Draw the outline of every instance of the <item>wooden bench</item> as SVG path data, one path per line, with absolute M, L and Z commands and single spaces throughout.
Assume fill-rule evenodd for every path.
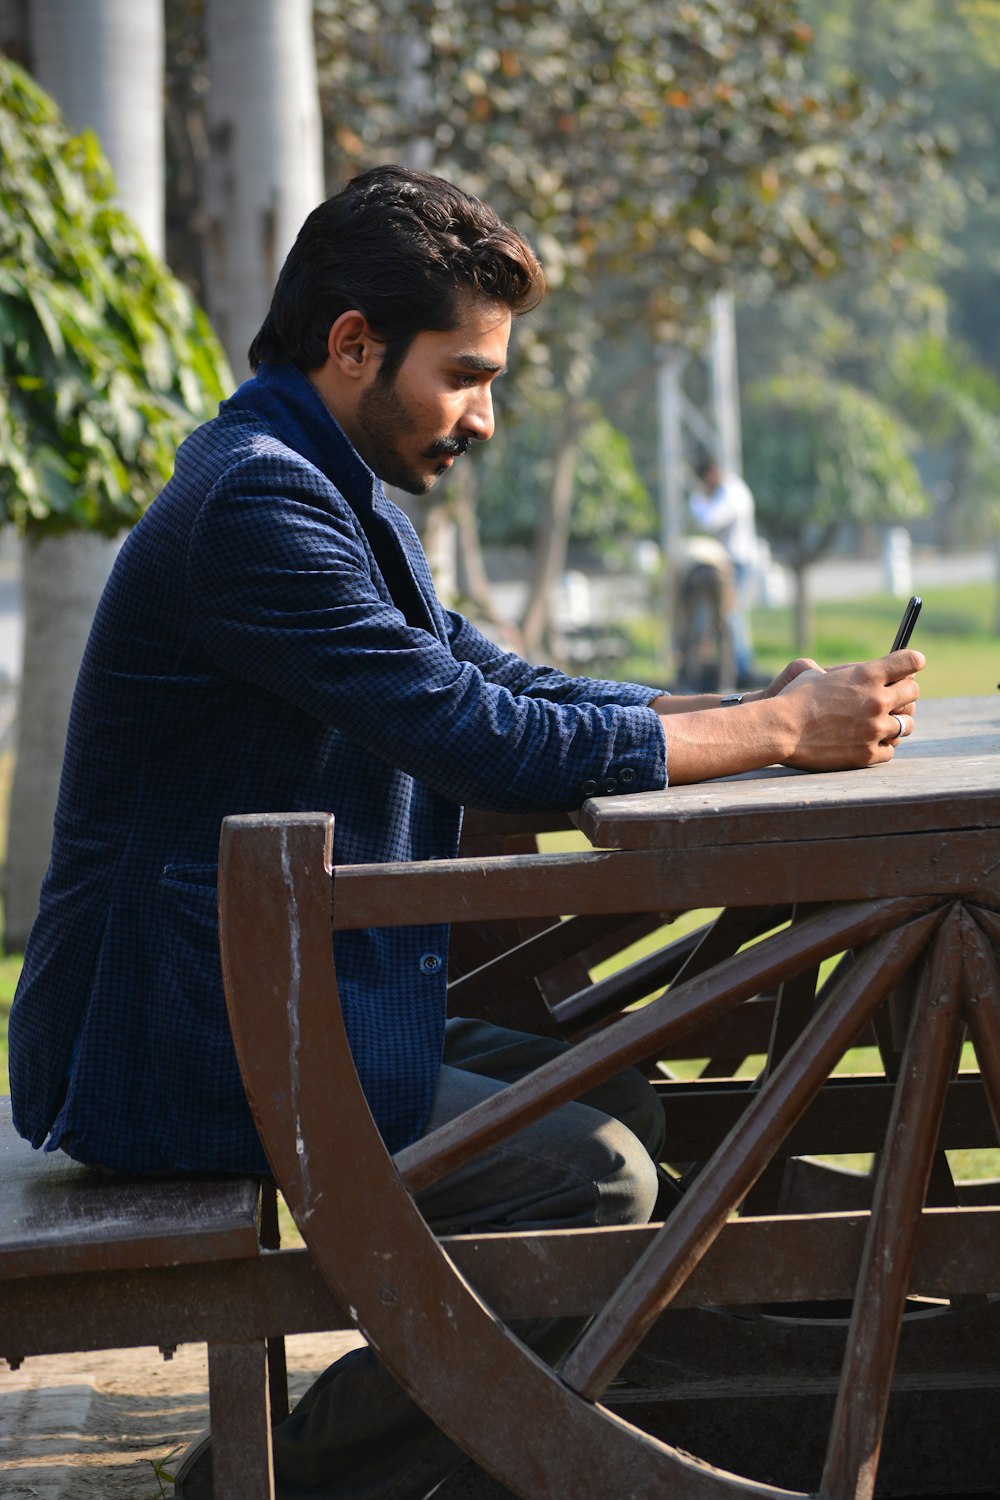
M 0 1099 L 0 1355 L 15 1369 L 26 1356 L 158 1344 L 168 1358 L 179 1343 L 207 1341 L 218 1500 L 270 1500 L 270 1414 L 281 1410 L 284 1369 L 281 1342 L 272 1343 L 270 1402 L 266 1380 L 266 1335 L 261 1328 L 246 1328 L 250 1287 L 241 1287 L 233 1271 L 260 1260 L 263 1240 L 276 1243 L 275 1191 L 255 1179 L 226 1177 L 130 1177 L 86 1169 L 60 1153 L 35 1152 L 13 1129 L 9 1099 Z
M 404 1385 L 467 1450 L 530 1500 L 602 1500 L 624 1491 L 644 1499 L 670 1491 L 682 1500 L 730 1500 L 779 1492 L 686 1456 L 685 1448 L 739 1471 L 781 1440 L 773 1402 L 788 1412 L 799 1444 L 808 1426 L 781 1391 L 832 1403 L 844 1327 L 789 1333 L 787 1321 L 756 1316 L 757 1305 L 855 1297 L 872 1218 L 867 1212 L 733 1217 L 751 1173 L 739 1158 L 743 1140 L 760 1156 L 769 1098 L 766 1088 L 726 1126 L 739 1151 L 718 1141 L 715 1170 L 700 1177 L 662 1233 L 658 1227 L 434 1238 L 410 1193 L 560 1098 L 580 1092 L 583 1068 L 614 1068 L 672 1044 L 653 1007 L 583 1040 L 574 1053 L 428 1140 L 388 1157 L 361 1093 L 339 1012 L 330 930 L 411 921 L 516 922 L 573 911 L 587 919 L 608 914 L 607 884 L 592 879 L 604 858 L 440 861 L 424 867 L 333 867 L 332 820 L 321 813 L 227 819 L 220 852 L 220 898 L 227 1001 L 247 1091 L 274 1170 L 311 1249 L 276 1251 L 260 1243 L 260 1184 L 223 1179 L 127 1179 L 102 1176 L 29 1150 L 0 1113 L 0 1354 L 16 1362 L 27 1355 L 115 1347 L 208 1343 L 217 1500 L 271 1500 L 266 1342 L 287 1333 L 360 1326 Z M 899 1358 L 899 1442 L 889 1412 L 887 1462 L 920 1430 L 951 1446 L 948 1479 L 975 1489 L 958 1409 L 973 1411 L 978 1475 L 1000 1473 L 1000 1382 L 987 1340 L 1000 1306 L 985 1299 L 1000 1288 L 1000 1209 L 925 1209 L 916 1231 L 913 1286 L 944 1305 L 937 1346 L 920 1335 L 933 1321 L 924 1311 L 903 1330 Z M 516 1318 L 618 1316 L 626 1330 L 639 1321 L 621 1294 L 665 1248 L 679 1264 L 657 1320 L 616 1382 L 562 1379 L 542 1365 L 505 1326 Z M 860 906 L 835 919 L 820 914 L 751 953 L 772 980 L 814 953 L 817 932 L 843 947 L 869 922 Z M 692 1024 L 708 1000 L 721 1015 L 728 981 L 724 975 L 678 982 L 672 1005 Z M 701 1444 L 705 1413 L 732 1442 L 732 1461 Z M 877 977 L 892 952 L 876 950 L 868 967 Z M 481 975 L 481 994 L 498 988 Z

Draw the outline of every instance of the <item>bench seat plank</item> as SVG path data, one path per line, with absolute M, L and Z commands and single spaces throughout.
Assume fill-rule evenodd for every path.
M 260 1189 L 257 1179 L 213 1177 L 130 1177 L 101 1172 L 79 1165 L 60 1152 L 42 1154 L 17 1135 L 12 1123 L 10 1100 L 0 1099 L 0 1182 L 3 1186 L 0 1219 L 0 1280 L 37 1275 L 135 1269 L 257 1256 Z

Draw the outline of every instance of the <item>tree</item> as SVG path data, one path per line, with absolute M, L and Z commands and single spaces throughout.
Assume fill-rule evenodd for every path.
M 67 536 L 114 537 L 137 519 L 171 471 L 175 446 L 197 421 L 211 414 L 226 387 L 225 361 L 206 320 L 183 289 L 149 251 L 137 230 L 117 205 L 113 177 L 93 133 L 69 134 L 51 100 L 18 68 L 0 58 L 0 512 L 27 540 L 27 558 L 39 559 L 43 544 Z M 47 852 L 69 700 L 45 685 L 35 722 L 30 698 L 44 680 L 45 642 L 68 613 L 63 594 L 26 621 L 18 768 L 11 810 L 11 847 L 8 861 L 6 944 L 14 949 L 26 938 Z M 78 614 L 88 628 L 95 598 L 77 589 Z M 66 575 L 49 562 L 56 587 L 73 592 Z M 63 666 L 75 679 L 76 663 L 63 652 Z M 44 724 L 49 737 L 36 747 Z
M 558 541 L 565 535 L 566 477 L 582 427 L 580 413 L 609 342 L 640 326 L 662 339 L 694 338 L 703 301 L 721 283 L 752 270 L 783 286 L 815 273 L 827 275 L 878 246 L 904 244 L 911 228 L 900 158 L 881 103 L 852 84 L 826 90 L 805 72 L 812 35 L 793 0 L 752 8 L 737 0 L 694 0 L 680 8 L 601 0 L 582 8 L 572 0 L 497 0 L 475 7 L 463 0 L 320 1 L 318 5 L 331 178 L 423 143 L 433 166 L 478 191 L 531 233 L 544 261 L 554 293 L 522 337 L 522 371 L 561 396 L 565 410 L 553 426 L 553 482 L 542 507 L 526 647 L 533 652 L 544 632 L 543 587 L 558 570 Z M 406 89 L 400 89 L 400 40 L 417 32 L 423 47 L 407 54 Z M 413 88 L 414 69 L 427 80 L 424 88 Z
M 871 4 L 869 0 L 804 0 L 804 12 L 816 17 L 818 64 L 830 78 L 846 67 L 884 89 L 908 93 L 920 112 L 925 132 L 934 132 L 948 147 L 944 169 L 934 192 L 924 197 L 923 214 L 934 219 L 941 244 L 930 274 L 947 297 L 949 330 L 969 345 L 979 362 L 1000 375 L 1000 121 L 996 107 L 997 78 L 1000 67 L 1000 0 L 907 0 L 906 5 Z
M 81 529 L 56 536 L 29 536 L 21 552 L 24 647 L 16 730 L 17 747 L 8 832 L 8 926 L 25 933 L 35 910 L 35 894 L 45 868 L 71 695 L 93 612 L 114 558 L 115 543 Z M 26 49 L 36 78 L 57 101 L 74 129 L 93 128 L 121 169 L 120 190 L 154 253 L 162 248 L 163 196 L 162 120 L 158 111 L 159 73 L 162 61 L 162 18 L 158 0 L 98 0 L 86 8 L 61 0 L 33 0 L 27 11 Z
M 996 487 L 994 451 L 1000 352 L 1000 130 L 995 104 L 1000 48 L 1000 0 L 913 0 L 905 5 L 874 5 L 862 0 L 803 0 L 803 14 L 817 21 L 816 67 L 831 81 L 848 67 L 897 97 L 928 139 L 937 139 L 944 149 L 938 160 L 929 162 L 915 243 L 888 264 L 860 265 L 851 276 L 806 285 L 779 300 L 765 296 L 755 308 L 743 298 L 740 320 L 741 367 L 750 383 L 777 374 L 844 380 L 872 391 L 920 433 L 916 459 L 927 478 L 935 506 L 934 535 L 945 545 L 971 545 L 989 534 Z
M 913 438 L 892 411 L 866 392 L 844 382 L 810 378 L 778 377 L 750 388 L 744 439 L 745 474 L 755 497 L 758 525 L 791 565 L 796 584 L 795 647 L 805 652 L 811 635 L 807 582 L 808 569 L 826 552 L 842 523 L 881 521 L 918 515 L 927 507 L 927 498 L 907 449 Z
M 572 506 L 568 517 L 570 540 L 617 559 L 626 556 L 634 539 L 656 535 L 657 517 L 654 503 L 633 462 L 627 437 L 607 420 L 600 408 L 592 403 L 583 411 L 583 425 L 572 478 Z M 532 403 L 518 420 L 518 443 L 488 447 L 478 465 L 480 530 L 485 543 L 531 547 L 537 528 L 537 514 L 545 493 L 551 486 L 554 459 L 551 426 L 562 405 L 551 391 Z
M 208 0 L 206 16 L 207 57 L 210 86 L 207 94 L 208 156 L 203 211 L 207 228 L 204 299 L 232 366 L 241 379 L 246 372 L 246 352 L 266 313 L 281 264 L 305 217 L 323 197 L 322 150 L 313 40 L 311 0 Z
M 959 341 L 927 333 L 899 342 L 892 352 L 882 384 L 921 435 L 921 440 L 937 471 L 945 545 L 960 525 L 964 534 L 978 540 L 991 538 L 997 557 L 997 581 L 1000 586 L 1000 381 Z M 998 586 L 995 627 L 1000 631 L 1000 590 Z

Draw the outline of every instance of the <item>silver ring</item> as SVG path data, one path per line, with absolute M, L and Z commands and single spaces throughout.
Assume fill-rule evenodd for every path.
M 899 727 L 897 736 L 893 737 L 894 738 L 904 737 L 904 719 L 898 714 L 894 713 L 890 713 L 890 717 L 895 719 Z

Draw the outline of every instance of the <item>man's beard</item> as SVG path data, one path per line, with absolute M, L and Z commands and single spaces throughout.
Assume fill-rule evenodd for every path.
M 431 472 L 414 467 L 399 449 L 398 440 L 417 431 L 417 424 L 393 382 L 378 379 L 361 395 L 356 414 L 356 424 L 365 442 L 365 460 L 383 482 L 415 495 L 428 492 L 446 467 L 443 463 Z M 466 438 L 443 438 L 435 441 L 420 455 L 426 459 L 457 457 L 467 452 L 472 440 Z

